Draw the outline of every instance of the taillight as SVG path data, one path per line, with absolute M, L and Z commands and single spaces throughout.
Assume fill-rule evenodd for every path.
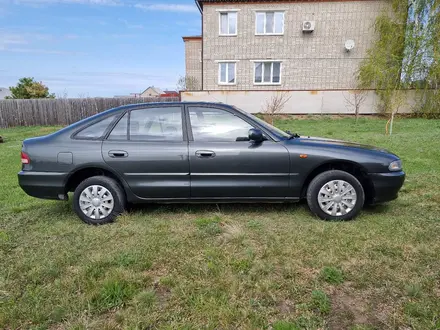
M 30 158 L 25 152 L 21 152 L 21 163 L 24 164 L 30 164 Z

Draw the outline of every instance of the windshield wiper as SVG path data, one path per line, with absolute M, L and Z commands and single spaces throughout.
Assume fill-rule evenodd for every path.
M 297 138 L 301 138 L 299 137 L 301 136 L 296 133 L 291 133 L 290 131 L 286 131 L 286 133 L 290 135 L 289 137 L 289 141 L 290 140 Z

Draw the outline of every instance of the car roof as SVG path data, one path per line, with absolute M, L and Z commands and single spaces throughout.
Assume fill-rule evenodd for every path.
M 201 102 L 197 101 L 197 102 L 193 101 L 191 102 L 186 101 L 182 102 L 159 102 L 141 103 L 137 103 L 125 105 L 123 105 L 109 110 L 125 110 L 139 107 L 152 106 L 167 106 L 186 105 L 199 105 L 220 106 L 225 106 L 231 108 L 233 108 L 229 105 L 224 103 L 218 102 Z

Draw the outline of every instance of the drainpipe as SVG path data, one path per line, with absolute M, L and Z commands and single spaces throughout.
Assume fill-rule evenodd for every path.
M 198 8 L 201 14 L 201 34 L 202 38 L 201 43 L 201 88 L 202 92 L 204 90 L 203 85 L 204 87 L 204 39 L 203 20 L 203 10 L 200 2 L 198 1 L 200 0 L 195 0 L 196 5 Z

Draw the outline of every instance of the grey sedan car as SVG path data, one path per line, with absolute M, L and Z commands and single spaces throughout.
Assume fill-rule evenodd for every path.
M 383 149 L 348 142 L 300 136 L 282 131 L 252 115 L 229 105 L 210 103 L 150 103 L 124 106 L 109 110 L 78 122 L 50 135 L 24 140 L 21 154 L 22 170 L 18 175 L 19 184 L 26 193 L 34 197 L 67 201 L 69 192 L 73 192 L 73 208 L 80 218 L 88 224 L 103 224 L 111 222 L 125 209 L 127 203 L 167 203 L 291 202 L 306 199 L 311 211 L 321 219 L 332 220 L 348 220 L 357 216 L 365 204 L 385 202 L 396 198 L 405 178 L 400 159 L 395 155 Z

